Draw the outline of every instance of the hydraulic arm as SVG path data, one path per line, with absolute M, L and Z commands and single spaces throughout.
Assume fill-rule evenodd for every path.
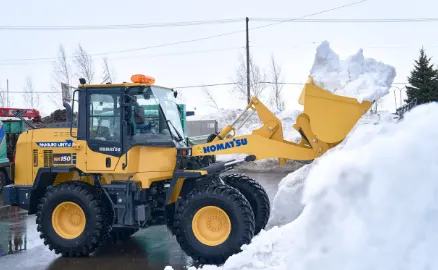
M 298 102 L 304 106 L 304 111 L 297 118 L 294 127 L 301 135 L 301 141 L 296 143 L 284 140 L 282 123 L 259 99 L 253 97 L 242 113 L 230 124 L 225 127 L 215 138 L 212 142 L 192 147 L 192 156 L 199 156 L 242 153 L 255 156 L 256 160 L 271 158 L 278 158 L 282 166 L 288 160 L 312 160 L 322 155 L 331 148 L 339 144 L 346 136 L 365 112 L 371 107 L 372 103 L 365 101 L 359 103 L 356 99 L 333 94 L 320 88 L 314 84 L 311 76 L 303 89 Z M 242 127 L 256 111 L 263 125 L 258 129 L 254 130 L 249 135 L 236 136 L 236 130 Z M 249 109 L 253 111 L 237 126 L 238 122 Z

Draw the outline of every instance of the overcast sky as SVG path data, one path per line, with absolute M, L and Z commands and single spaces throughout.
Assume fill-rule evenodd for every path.
M 136 0 L 114 1 L 104 0 L 42 1 L 3 1 L 0 10 L 0 26 L 49 26 L 142 24 L 231 19 L 242 19 L 238 22 L 179 27 L 142 28 L 117 30 L 80 30 L 58 31 L 0 30 L 0 88 L 6 88 L 6 78 L 10 83 L 10 91 L 23 91 L 26 76 L 31 76 L 37 91 L 51 91 L 53 64 L 51 60 L 7 62 L 11 60 L 55 57 L 60 44 L 64 45 L 69 54 L 73 53 L 79 43 L 91 54 L 121 51 L 179 42 L 236 31 L 243 31 L 235 34 L 200 41 L 127 52 L 107 54 L 110 64 L 116 72 L 116 81 L 129 81 L 132 74 L 141 73 L 155 77 L 157 84 L 173 87 L 231 82 L 240 54 L 244 53 L 245 39 L 245 16 L 250 18 L 250 28 L 272 23 L 272 21 L 251 19 L 282 18 L 295 18 L 354 2 L 349 0 L 269 1 L 254 0 L 240 1 L 144 1 Z M 362 48 L 366 57 L 372 57 L 396 67 L 397 72 L 396 83 L 406 82 L 414 61 L 418 56 L 420 47 L 424 46 L 428 55 L 436 57 L 438 42 L 434 34 L 438 22 L 368 23 L 331 23 L 287 22 L 250 31 L 251 50 L 257 63 L 263 68 L 268 68 L 271 55 L 279 62 L 285 82 L 305 82 L 313 60 L 316 45 L 327 39 L 337 53 L 344 57 Z M 363 3 L 318 15 L 306 17 L 310 19 L 361 19 L 424 18 L 435 18 L 437 4 L 430 0 L 404 1 L 388 0 L 384 1 L 370 0 Z M 245 107 L 245 100 L 239 100 L 230 93 L 231 86 L 210 87 L 220 107 Z M 197 113 L 203 114 L 209 110 L 199 88 L 183 88 L 182 92 L 189 109 L 197 108 Z M 285 85 L 284 90 L 288 108 L 295 108 L 302 85 Z M 96 83 L 101 81 L 102 55 L 93 56 L 96 72 Z M 45 114 L 55 109 L 44 94 L 38 109 Z M 26 107 L 21 94 L 10 94 L 14 101 L 13 106 Z M 394 110 L 394 97 L 392 93 L 384 99 L 387 110 Z

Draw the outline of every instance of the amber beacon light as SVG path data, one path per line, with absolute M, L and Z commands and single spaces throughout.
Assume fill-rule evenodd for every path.
M 131 80 L 133 83 L 137 83 L 152 84 L 155 82 L 155 78 L 148 76 L 146 76 L 142 74 L 136 74 L 131 76 Z

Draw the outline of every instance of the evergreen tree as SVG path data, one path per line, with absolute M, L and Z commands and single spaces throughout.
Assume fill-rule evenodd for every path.
M 431 57 L 427 57 L 427 56 L 423 48 L 420 48 L 420 54 L 419 59 L 415 61 L 414 69 L 411 71 L 411 75 L 407 78 L 410 86 L 406 86 L 407 99 L 405 99 L 405 103 L 409 103 L 415 99 L 417 100 L 417 104 L 423 104 L 429 102 L 433 100 L 437 100 L 438 96 L 438 72 L 435 68 L 433 64 L 431 64 Z

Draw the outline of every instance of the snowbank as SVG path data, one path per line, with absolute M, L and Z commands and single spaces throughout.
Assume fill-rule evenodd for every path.
M 308 174 L 303 192 L 302 203 L 306 205 L 302 213 L 296 220 L 281 227 L 276 226 L 267 231 L 263 231 L 252 240 L 251 244 L 242 247 L 243 251 L 229 258 L 223 266 L 203 266 L 203 270 L 222 269 L 284 269 L 307 270 L 346 269 L 350 270 L 363 269 L 389 270 L 394 269 L 438 269 L 438 259 L 435 254 L 438 236 L 438 183 L 435 178 L 438 173 L 438 156 L 435 152 L 438 147 L 438 127 L 430 123 L 438 123 L 438 104 L 434 103 L 417 107 L 405 115 L 404 120 L 396 124 L 388 122 L 380 125 L 361 125 L 357 127 L 343 146 L 342 151 L 336 150 L 327 153 L 314 164 Z
M 291 222 L 297 218 L 301 213 L 304 207 L 303 203 L 301 201 L 304 183 L 304 182 L 312 168 L 318 164 L 320 160 L 336 151 L 347 150 L 361 145 L 379 134 L 382 128 L 387 128 L 388 124 L 394 124 L 398 120 L 390 112 L 372 115 L 366 114 L 361 118 L 353 129 L 340 145 L 331 149 L 323 156 L 312 163 L 304 166 L 285 177 L 279 184 L 277 193 L 274 198 L 270 219 L 267 225 L 267 229 Z
M 315 84 L 324 89 L 338 95 L 355 98 L 361 103 L 363 100 L 370 101 L 378 100 L 389 93 L 389 89 L 394 80 L 396 73 L 395 68 L 371 58 L 365 58 L 361 49 L 355 54 L 344 60 L 340 60 L 339 55 L 334 52 L 330 47 L 329 42 L 323 41 L 317 48 L 314 63 L 309 74 L 313 77 Z

